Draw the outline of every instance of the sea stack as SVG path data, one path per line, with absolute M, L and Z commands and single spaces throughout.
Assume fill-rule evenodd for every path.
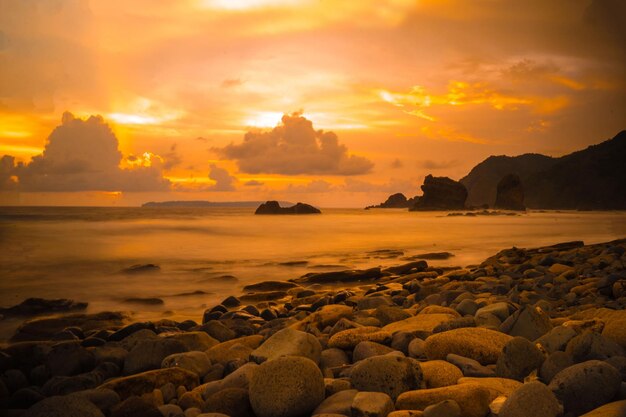
M 524 192 L 521 180 L 519 176 L 515 174 L 508 174 L 500 180 L 497 186 L 497 192 L 495 204 L 495 208 L 507 210 L 524 211 L 526 209 L 524 205 Z
M 410 209 L 410 211 L 450 210 L 461 210 L 465 208 L 465 204 L 468 194 L 464 185 L 447 177 L 435 177 L 427 175 L 421 188 L 424 194 L 416 202 Z
M 268 201 L 262 204 L 256 209 L 255 214 L 260 215 L 296 214 L 321 214 L 320 210 L 308 204 L 298 202 L 296 205 L 289 207 L 281 207 L 277 201 Z

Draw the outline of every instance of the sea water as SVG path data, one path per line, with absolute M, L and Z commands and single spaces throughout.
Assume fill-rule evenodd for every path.
M 414 255 L 427 252 L 450 252 L 455 255 L 447 260 L 427 261 L 434 265 L 465 266 L 478 263 L 502 249 L 512 247 L 535 247 L 580 239 L 589 244 L 626 237 L 626 212 L 530 212 L 515 216 L 449 216 L 444 212 L 410 212 L 402 210 L 323 209 L 322 215 L 278 216 L 257 216 L 251 208 L 157 208 L 55 207 L 0 207 L 0 307 L 14 305 L 29 297 L 68 298 L 89 303 L 88 312 L 119 310 L 134 312 L 136 320 L 165 318 L 201 320 L 203 311 L 229 295 L 240 294 L 244 285 L 266 280 L 287 280 L 307 273 L 401 264 Z M 123 271 L 136 264 L 156 264 L 161 269 L 146 273 L 130 274 Z M 131 298 L 161 298 L 164 304 L 147 305 L 125 301 Z M 0 339 L 8 326 L 16 321 L 0 321 Z

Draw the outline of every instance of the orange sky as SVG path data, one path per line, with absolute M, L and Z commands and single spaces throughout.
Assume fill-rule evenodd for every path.
M 379 202 L 393 191 L 416 195 L 425 174 L 460 178 L 488 155 L 536 152 L 558 156 L 607 139 L 626 127 L 626 8 L 621 0 L 356 0 L 130 0 L 0 0 L 0 158 L 0 199 L 2 204 L 51 204 L 136 205 L 148 200 L 184 199 L 305 201 L 323 206 L 360 206 Z

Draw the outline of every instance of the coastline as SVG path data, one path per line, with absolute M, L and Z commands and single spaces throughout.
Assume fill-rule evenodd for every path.
M 397 410 L 393 416 L 416 416 L 426 408 L 451 399 L 465 415 L 484 416 L 495 408 L 514 409 L 529 389 L 552 410 L 580 415 L 614 400 L 626 400 L 625 378 L 626 320 L 626 239 L 586 246 L 573 242 L 536 249 L 505 249 L 479 264 L 468 268 L 432 267 L 420 260 L 364 270 L 312 273 L 296 280 L 260 282 L 247 287 L 247 293 L 229 297 L 194 321 L 129 322 L 130 317 L 122 313 L 79 314 L 47 319 L 35 319 L 21 327 L 13 344 L 4 347 L 0 369 L 3 373 L 0 401 L 3 409 L 23 410 L 28 406 L 39 403 L 24 414 L 13 410 L 11 415 L 48 415 L 58 407 L 84 407 L 96 415 L 122 416 L 130 408 L 141 412 L 173 410 L 187 416 L 216 411 L 232 417 L 242 415 L 272 416 L 283 410 L 288 415 L 339 414 L 347 408 L 354 415 L 363 415 L 370 406 L 381 415 Z M 578 374 L 600 372 L 603 396 L 585 385 L 589 393 L 575 391 L 577 386 L 585 383 Z

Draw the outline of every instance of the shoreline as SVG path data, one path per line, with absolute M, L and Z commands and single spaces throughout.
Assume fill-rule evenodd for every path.
M 428 266 L 428 261 L 418 260 L 388 267 L 363 270 L 312 273 L 289 281 L 265 281 L 246 286 L 251 293 L 229 297 L 207 311 L 197 322 L 168 320 L 129 323 L 130 317 L 121 313 L 82 314 L 34 320 L 22 326 L 14 343 L 1 348 L 0 409 L 11 409 L 10 415 L 47 415 L 58 406 L 95 408 L 92 415 L 122 416 L 126 409 L 182 412 L 187 417 L 206 412 L 221 412 L 232 417 L 242 415 L 273 416 L 281 406 L 286 415 L 338 414 L 347 408 L 355 416 L 372 406 L 381 415 L 395 410 L 392 417 L 419 416 L 424 409 L 450 399 L 466 415 L 485 416 L 496 409 L 514 410 L 525 390 L 532 390 L 557 416 L 561 409 L 578 416 L 614 400 L 626 400 L 626 339 L 626 239 L 585 246 L 575 242 L 534 249 L 504 249 L 477 265 L 464 268 Z M 595 398 L 576 399 L 575 384 L 585 383 L 576 374 L 600 371 L 606 378 L 599 385 L 611 396 L 594 393 Z M 262 375 L 277 384 L 269 394 L 258 380 Z M 299 372 L 283 375 L 285 369 L 300 369 L 306 380 L 298 380 Z M 442 386 L 436 375 L 449 376 Z M 39 403 L 26 413 L 18 411 Z

